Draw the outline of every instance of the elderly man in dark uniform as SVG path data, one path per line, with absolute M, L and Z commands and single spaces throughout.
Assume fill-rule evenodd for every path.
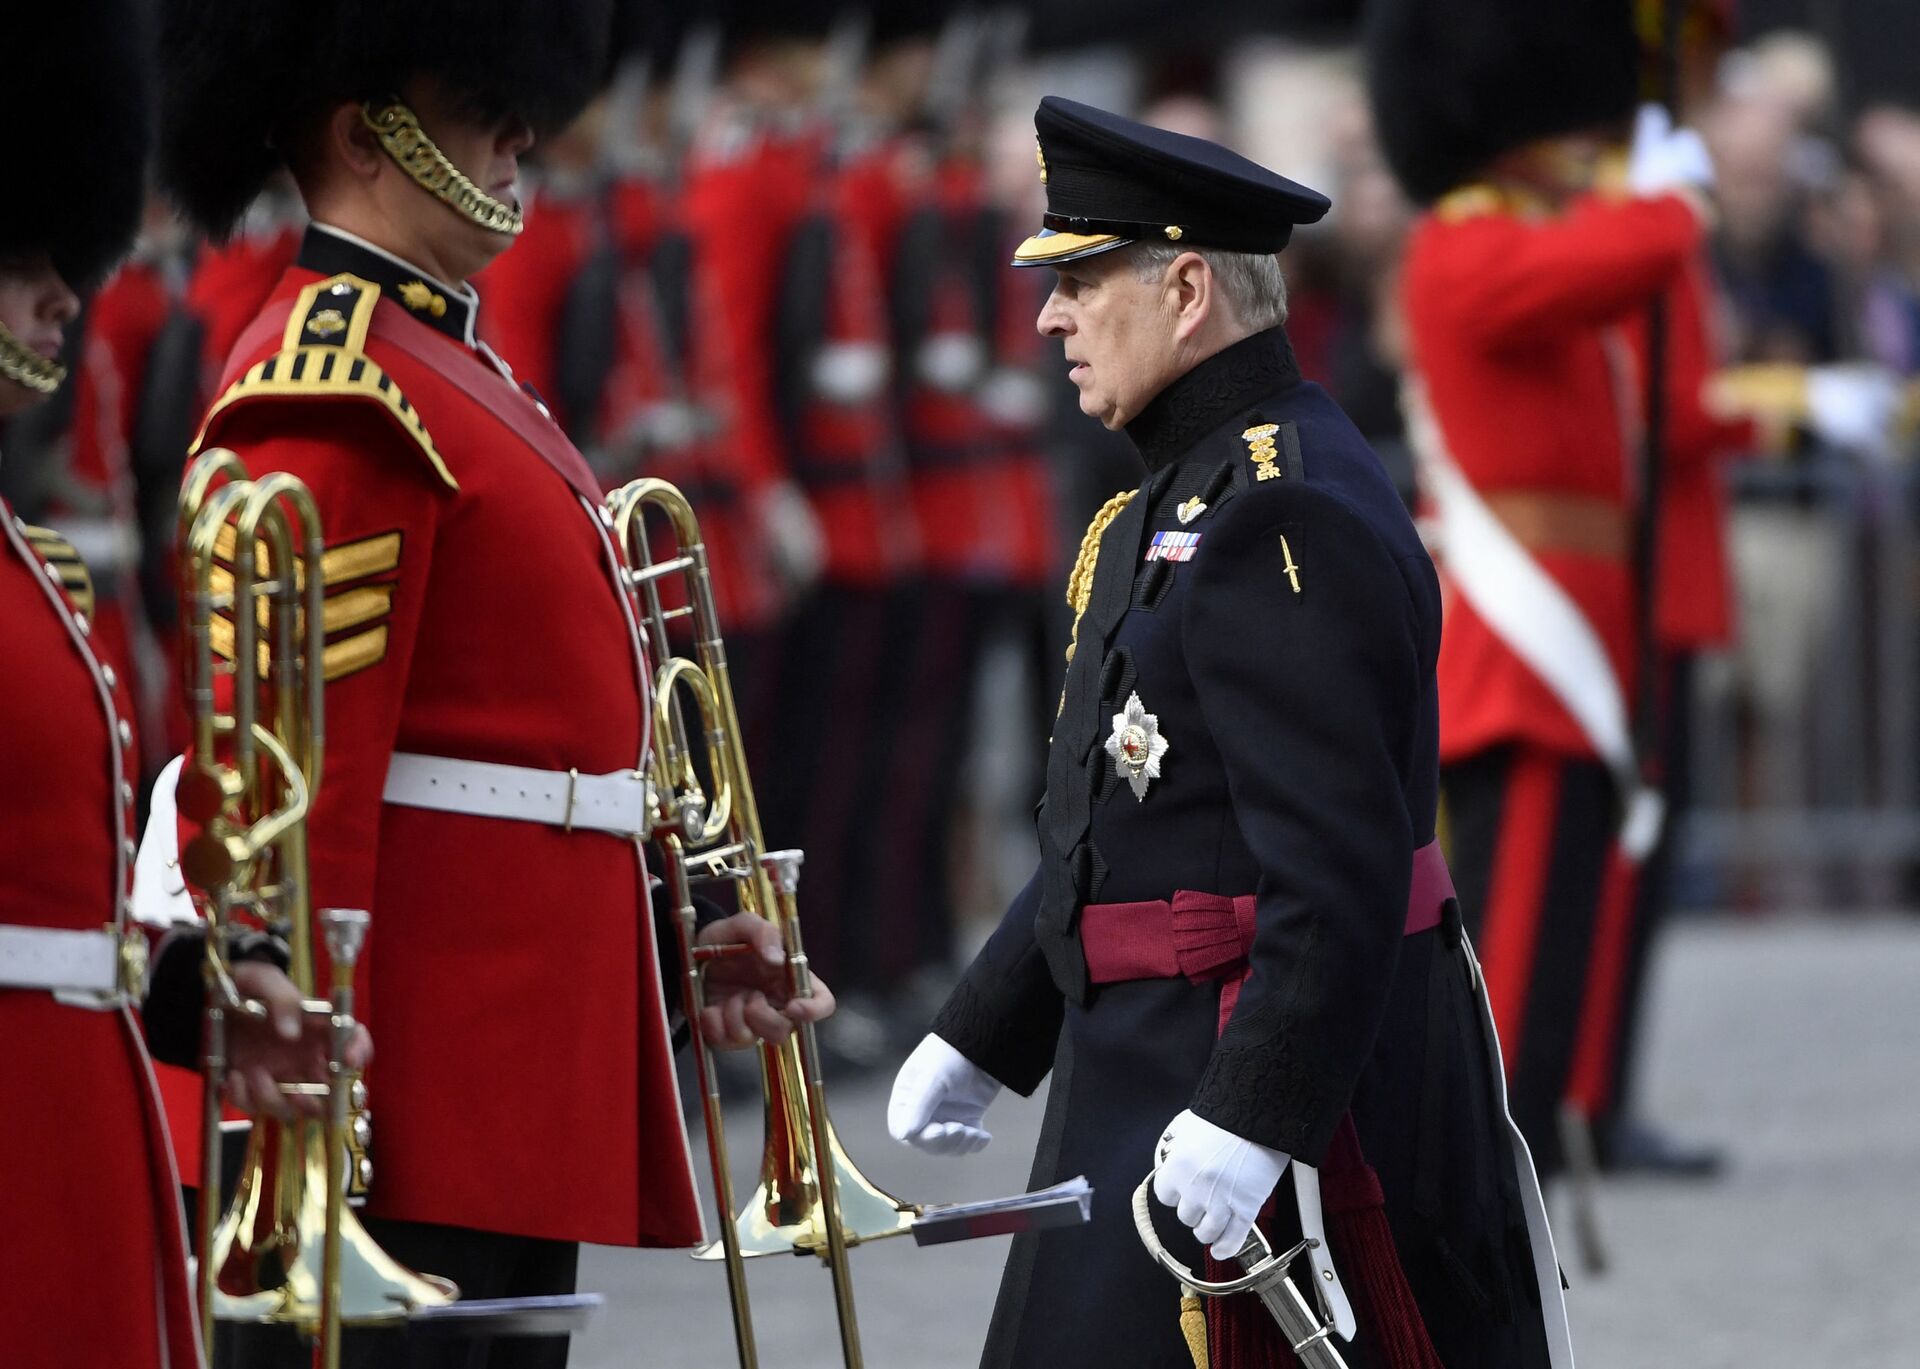
M 1013 261 L 1059 273 L 1037 326 L 1060 342 L 1084 412 L 1131 436 L 1147 468 L 1143 484 L 1110 500 L 1089 530 L 1068 589 L 1077 618 L 1068 677 L 1049 752 L 1039 867 L 896 1079 L 888 1120 L 895 1136 L 930 1151 L 961 1154 L 987 1144 L 984 1109 L 1003 1084 L 1025 1093 L 1053 1074 L 1034 1183 L 1087 1174 L 1095 1189 L 1090 1225 L 1015 1241 L 985 1352 L 987 1365 L 1267 1366 L 1294 1362 L 1260 1304 L 1244 1293 L 1178 1318 L 1178 1288 L 1137 1247 L 1127 1199 L 1144 1174 L 1187 1229 L 1168 1243 L 1187 1265 L 1236 1257 L 1257 1217 L 1276 1244 L 1315 1235 L 1311 1273 L 1350 1364 L 1513 1366 L 1570 1364 L 1557 1271 L 1529 1162 L 1513 1141 L 1474 965 L 1435 845 L 1439 591 L 1430 561 L 1376 457 L 1322 389 L 1301 379 L 1284 332 L 1285 290 L 1274 253 L 1330 207 L 1324 197 L 1220 148 L 1050 96 L 1035 119 L 1050 212 Z

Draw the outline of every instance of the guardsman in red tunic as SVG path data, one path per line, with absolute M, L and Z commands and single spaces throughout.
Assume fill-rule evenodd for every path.
M 603 65 L 610 6 L 601 0 L 546 5 L 399 3 L 340 6 L 326 25 L 296 3 L 179 4 L 163 29 L 162 182 L 195 222 L 216 237 L 230 230 L 284 153 L 313 221 L 294 262 L 236 344 L 198 442 L 234 449 L 253 472 L 291 471 L 313 490 L 325 531 L 327 774 L 308 827 L 314 902 L 372 910 L 362 1009 L 379 1047 L 367 1080 L 379 1132 L 366 1226 L 402 1262 L 451 1277 L 470 1299 L 570 1292 L 579 1242 L 684 1247 L 701 1239 L 700 1213 L 675 1084 L 662 974 L 677 974 L 651 920 L 641 839 L 652 679 L 592 473 L 579 453 L 476 333 L 481 299 L 466 281 L 511 244 L 522 218 L 515 194 L 519 155 L 583 106 Z M 742 1044 L 830 1010 L 831 999 L 779 1003 L 777 933 L 742 914 L 705 927 L 702 940 L 752 943 L 700 1026 L 710 1039 Z M 495 1346 L 489 1364 L 562 1364 L 564 1341 Z M 253 1363 L 305 1363 L 293 1339 L 237 1337 Z M 352 1357 L 426 1353 L 348 1336 Z
M 148 941 L 130 918 L 137 746 L 132 679 L 96 652 L 95 600 L 86 567 L 65 538 L 24 524 L 0 501 L 0 874 L 0 1117 L 0 1170 L 8 1176 L 0 1213 L 0 1355 L 10 1365 L 113 1369 L 184 1369 L 201 1364 L 177 1180 L 150 1061 L 133 1007 L 143 990 Z M 0 58 L 0 88 L 26 108 L 61 112 L 59 135 L 17 141 L 0 233 L 0 419 L 25 411 L 60 387 L 62 330 L 80 313 L 75 290 L 94 287 L 130 243 L 139 218 L 147 138 L 144 80 L 154 63 L 133 5 L 84 0 L 66 6 L 33 8 L 10 20 Z M 318 1036 L 276 1047 L 269 1035 L 244 1029 L 233 1043 L 237 1068 L 290 1079 Z M 149 1025 L 192 1031 L 196 1000 L 148 1000 Z M 280 1003 L 292 985 L 271 965 L 243 964 L 235 976 Z
M 1633 109 L 1637 60 L 1626 7 L 1598 2 L 1552 10 L 1501 0 L 1467 6 L 1402 0 L 1375 15 L 1372 74 L 1377 122 L 1389 161 L 1414 199 L 1430 207 L 1410 237 L 1403 286 L 1413 359 L 1406 399 L 1424 492 L 1436 513 L 1446 614 L 1440 661 L 1441 755 L 1453 864 L 1469 926 L 1480 946 L 1514 1091 L 1514 1116 L 1547 1169 L 1558 1160 L 1557 1112 L 1568 1081 L 1594 926 L 1617 836 L 1631 846 L 1657 827 L 1657 801 L 1642 789 L 1627 711 L 1632 692 L 1631 506 L 1642 409 L 1630 334 L 1657 295 L 1672 288 L 1700 249 L 1705 211 L 1694 190 L 1711 170 L 1695 137 L 1652 129 L 1637 143 L 1626 195 L 1585 194 L 1608 131 Z

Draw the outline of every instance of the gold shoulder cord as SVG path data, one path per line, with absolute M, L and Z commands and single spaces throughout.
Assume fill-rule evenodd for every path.
M 1074 614 L 1073 640 L 1077 641 L 1078 624 L 1090 600 L 1092 584 L 1102 537 L 1107 527 L 1132 500 L 1137 492 L 1131 490 L 1118 493 L 1110 498 L 1093 517 L 1084 536 L 1067 584 L 1066 599 Z M 1066 654 L 1069 662 L 1073 659 L 1074 646 L 1071 641 Z
M 524 230 L 522 211 L 487 194 L 446 157 L 422 127 L 414 113 L 404 104 L 395 102 L 376 109 L 370 104 L 362 106 L 362 120 L 377 136 L 386 152 L 417 184 L 453 208 L 461 216 L 487 230 L 514 237 Z
M 0 377 L 40 394 L 50 394 L 56 391 L 67 375 L 67 367 L 42 357 L 20 342 L 4 325 L 0 323 Z
M 1120 492 L 1109 498 L 1092 519 L 1084 536 L 1067 584 L 1066 600 L 1074 615 L 1069 644 L 1066 649 L 1066 660 L 1071 663 L 1075 653 L 1079 623 L 1090 600 L 1094 573 L 1102 537 L 1107 527 L 1133 499 L 1137 491 L 1129 490 Z M 1064 687 L 1056 716 L 1064 711 Z

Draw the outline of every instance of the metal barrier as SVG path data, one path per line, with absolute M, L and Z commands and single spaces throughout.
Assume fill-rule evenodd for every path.
M 1680 833 L 1681 895 L 1686 903 L 1758 907 L 1883 905 L 1911 898 L 1910 877 L 1920 856 L 1920 565 L 1916 558 L 1920 481 L 1912 463 L 1878 464 L 1824 450 L 1795 463 L 1749 461 L 1730 471 L 1734 499 L 1730 543 L 1739 612 L 1737 646 L 1702 658 L 1694 679 L 1691 752 L 1696 802 Z

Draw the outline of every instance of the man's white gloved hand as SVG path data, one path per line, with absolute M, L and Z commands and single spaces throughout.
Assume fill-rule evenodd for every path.
M 1890 449 L 1893 425 L 1902 401 L 1900 385 L 1892 373 L 1878 366 L 1857 364 L 1812 367 L 1807 371 L 1806 392 L 1809 426 L 1821 440 L 1835 446 L 1872 455 L 1882 455 Z
M 825 536 L 815 512 L 801 489 L 790 481 L 780 481 L 761 490 L 756 506 L 761 532 L 766 537 L 775 571 L 789 591 L 796 593 L 809 587 L 817 580 L 824 567 L 826 551 Z
M 1645 104 L 1637 114 L 1627 171 L 1628 188 L 1636 195 L 1653 196 L 1684 187 L 1704 192 L 1712 186 L 1714 175 L 1711 158 L 1700 134 L 1689 128 L 1674 128 L 1668 111 L 1659 104 Z
M 966 1155 L 984 1149 L 993 1138 L 983 1125 L 985 1110 L 1003 1086 L 939 1036 L 929 1033 L 908 1057 L 896 1076 L 887 1111 L 888 1130 L 895 1139 L 934 1155 Z
M 1169 1124 L 1155 1150 L 1159 1161 L 1154 1180 L 1154 1194 L 1160 1202 L 1175 1209 L 1180 1220 L 1217 1259 L 1232 1260 L 1245 1244 L 1255 1220 L 1289 1163 L 1289 1155 L 1244 1139 L 1186 1110 L 1177 1115 Z

